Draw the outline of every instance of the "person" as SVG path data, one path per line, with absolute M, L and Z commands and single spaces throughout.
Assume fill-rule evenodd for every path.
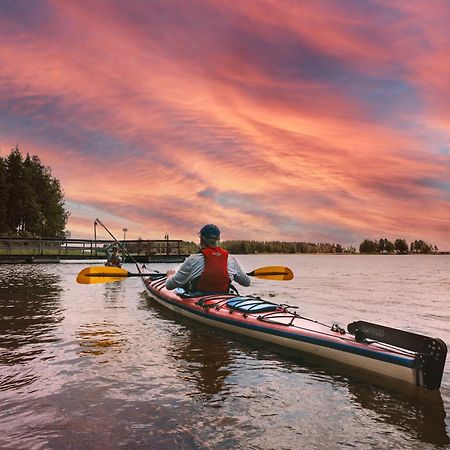
M 118 248 L 117 246 L 113 246 L 111 250 L 112 250 L 112 252 L 108 250 L 107 255 L 107 261 L 104 266 L 113 267 L 118 267 L 120 268 L 122 264 L 122 259 L 119 255 L 118 252 Z
M 234 257 L 229 255 L 227 251 L 219 246 L 220 234 L 219 228 L 213 224 L 203 226 L 199 233 L 201 251 L 197 254 L 189 256 L 178 269 L 178 271 L 171 270 L 167 272 L 166 288 L 170 290 L 177 288 L 182 288 L 188 292 L 199 292 L 207 293 L 228 292 L 231 282 L 234 281 L 245 287 L 250 286 L 250 278 L 243 270 Z

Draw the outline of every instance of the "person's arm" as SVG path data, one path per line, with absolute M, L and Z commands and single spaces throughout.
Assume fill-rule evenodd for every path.
M 112 265 L 110 261 L 111 259 L 111 252 L 109 248 L 106 248 L 105 253 L 106 251 L 106 257 L 107 259 L 105 263 L 105 266 L 110 266 Z
M 170 273 L 168 273 L 168 278 L 166 281 L 166 288 L 170 290 L 174 289 L 178 287 L 183 287 L 187 285 L 191 279 L 196 277 L 200 275 L 203 271 L 204 265 L 203 255 L 192 255 L 185 260 L 179 268 L 174 275 L 170 276 Z
M 228 269 L 231 280 L 236 282 L 245 287 L 250 286 L 251 282 L 250 278 L 244 271 L 234 257 L 230 255 L 228 259 Z

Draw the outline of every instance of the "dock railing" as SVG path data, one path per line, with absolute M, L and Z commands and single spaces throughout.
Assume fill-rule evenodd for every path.
M 81 259 L 106 258 L 108 248 L 110 248 L 116 243 L 111 240 L 65 239 L 49 238 L 18 238 L 0 237 L 0 257 L 32 257 L 36 256 L 45 257 L 56 257 L 62 259 Z M 121 241 L 121 243 L 131 255 L 139 257 L 166 256 L 182 256 L 181 251 L 182 240 L 170 240 L 166 239 L 156 240 L 131 240 Z

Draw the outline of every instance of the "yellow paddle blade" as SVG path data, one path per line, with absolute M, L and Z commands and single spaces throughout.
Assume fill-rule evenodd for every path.
M 273 280 L 292 280 L 294 276 L 292 271 L 290 268 L 281 266 L 268 266 L 266 267 L 259 268 L 247 274 L 251 276 L 258 278 Z
M 123 269 L 116 267 L 96 266 L 88 267 L 79 272 L 76 281 L 81 284 L 107 283 L 121 280 L 129 276 L 129 272 Z

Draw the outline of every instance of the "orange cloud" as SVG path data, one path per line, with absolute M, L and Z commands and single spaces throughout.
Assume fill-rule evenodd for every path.
M 48 1 L 46 11 L 33 18 L 33 7 L 27 13 L 28 26 L 24 29 L 9 10 L 0 21 L 0 96 L 2 150 L 18 143 L 24 151 L 38 154 L 62 182 L 68 204 L 73 209 L 69 224 L 72 233 L 90 235 L 95 214 L 107 216 L 115 228 L 129 227 L 129 237 L 159 237 L 168 231 L 173 236 L 192 240 L 202 223 L 219 222 L 229 238 L 317 240 L 317 236 L 327 240 L 356 244 L 364 237 L 423 238 L 450 249 L 449 114 L 447 27 L 444 18 L 448 8 L 443 2 L 438 9 L 423 9 L 420 3 L 396 4 L 359 2 L 342 9 L 337 2 L 317 2 L 308 6 L 289 2 L 230 2 L 204 1 L 196 4 L 135 1 L 124 9 L 122 2 Z

